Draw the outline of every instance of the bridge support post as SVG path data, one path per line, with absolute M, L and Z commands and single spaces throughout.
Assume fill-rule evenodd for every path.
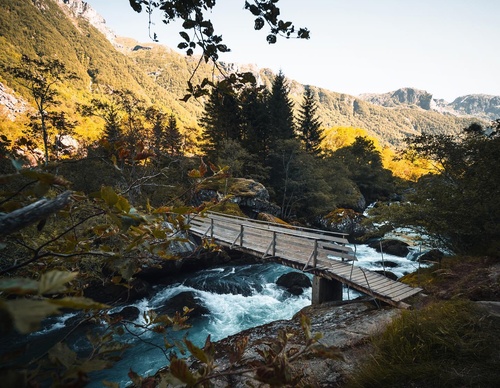
M 330 280 L 317 276 L 313 276 L 312 295 L 312 304 L 315 305 L 330 301 L 342 301 L 342 294 L 343 288 L 341 282 L 334 280 Z

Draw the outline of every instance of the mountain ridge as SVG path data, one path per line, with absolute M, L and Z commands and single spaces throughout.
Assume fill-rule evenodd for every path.
M 0 55 L 0 65 L 11 65 L 14 59 L 22 54 L 35 55 L 41 50 L 45 55 L 64 59 L 69 69 L 78 73 L 81 79 L 67 94 L 73 96 L 64 102 L 74 111 L 76 96 L 84 102 L 90 100 L 95 92 L 105 87 L 117 90 L 125 88 L 131 90 L 148 103 L 159 104 L 176 115 L 179 119 L 181 132 L 196 136 L 200 131 L 197 121 L 203 111 L 203 100 L 191 100 L 186 103 L 179 101 L 185 94 L 186 84 L 197 64 L 197 59 L 179 54 L 169 47 L 152 42 L 140 43 L 131 38 L 118 37 L 107 27 L 104 19 L 83 0 L 20 0 L 13 3 L 0 2 L 0 41 L 5 49 Z M 380 139 L 382 143 L 398 147 L 405 137 L 428 131 L 442 133 L 456 133 L 476 121 L 488 126 L 490 120 L 475 117 L 482 114 L 480 108 L 488 106 L 486 101 L 479 102 L 472 98 L 462 99 L 462 111 L 477 113 L 476 115 L 454 115 L 433 110 L 425 110 L 415 102 L 425 106 L 424 101 L 429 101 L 430 93 L 416 94 L 408 90 L 397 96 L 399 103 L 391 107 L 367 101 L 362 98 L 332 91 L 316 86 L 310 86 L 317 98 L 319 118 L 325 128 L 340 126 L 364 128 L 369 134 Z M 221 62 L 228 71 L 241 70 L 253 72 L 261 84 L 270 86 L 274 75 L 271 70 L 250 65 Z M 10 93 L 17 101 L 22 97 L 30 101 L 29 94 L 9 75 L 0 71 L 0 80 L 3 84 L 0 93 Z M 289 79 L 290 97 L 295 103 L 295 109 L 299 109 L 306 85 Z M 212 77 L 212 68 L 202 63 L 192 83 L 200 82 L 203 77 Z M 0 103 L 8 111 L 10 107 L 2 103 L 1 94 Z M 11 97 L 4 101 L 13 101 Z M 473 103 L 470 107 L 466 102 Z

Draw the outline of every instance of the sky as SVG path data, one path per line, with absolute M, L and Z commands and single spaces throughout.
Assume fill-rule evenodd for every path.
M 254 31 L 254 16 L 244 8 L 245 0 L 217 0 L 215 9 L 209 16 L 215 27 L 215 33 L 221 35 L 232 52 L 220 56 L 221 61 L 256 65 L 261 68 L 269 68 L 303 84 L 321 87 L 332 91 L 356 96 L 363 93 L 384 93 L 408 86 L 425 90 L 437 98 L 451 102 L 457 97 L 469 94 L 487 94 L 500 96 L 500 24 L 497 19 L 500 14 L 500 0 L 280 0 L 281 19 L 292 21 L 297 28 L 306 27 L 311 31 L 309 40 L 279 38 L 276 44 L 270 45 L 265 41 L 266 31 Z M 147 13 L 136 14 L 129 5 L 129 0 L 86 0 L 89 4 L 105 18 L 107 24 L 117 35 L 134 38 L 140 42 L 149 42 Z M 161 43 L 174 49 L 181 40 L 179 25 L 164 25 L 158 12 L 152 28 Z

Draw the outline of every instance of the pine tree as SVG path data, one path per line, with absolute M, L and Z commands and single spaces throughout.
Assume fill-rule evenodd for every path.
M 277 140 L 287 140 L 295 137 L 295 127 L 293 115 L 293 103 L 289 97 L 289 89 L 284 74 L 280 71 L 273 81 L 271 95 L 269 101 L 270 122 L 271 134 L 271 140 L 273 143 Z
M 168 154 L 172 156 L 176 156 L 181 154 L 182 144 L 182 136 L 177 125 L 177 121 L 175 116 L 172 113 L 169 117 L 168 122 L 165 133 L 165 139 L 167 147 Z
M 206 155 L 215 160 L 219 149 L 223 141 L 229 139 L 241 142 L 242 132 L 242 126 L 241 109 L 238 100 L 234 94 L 220 91 L 216 86 L 212 91 L 205 105 L 205 110 L 200 120 L 201 125 L 204 129 L 203 139 L 205 143 L 202 148 Z
M 320 145 L 323 138 L 322 134 L 320 130 L 321 124 L 317 117 L 317 107 L 313 92 L 309 87 L 306 87 L 303 95 L 304 99 L 300 109 L 298 123 L 299 137 L 303 143 L 306 152 L 316 155 L 318 155 L 320 151 Z

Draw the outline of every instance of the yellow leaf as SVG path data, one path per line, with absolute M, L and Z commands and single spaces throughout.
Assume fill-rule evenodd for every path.
M 53 270 L 45 273 L 41 276 L 38 290 L 39 294 L 52 294 L 64 291 L 64 285 L 74 279 L 78 274 L 77 272 L 73 272 Z
M 67 308 L 76 309 L 106 309 L 111 307 L 109 306 L 95 301 L 89 298 L 81 297 L 67 297 L 59 299 L 52 299 L 49 301 L 51 304 Z
M 59 311 L 59 307 L 46 300 L 17 299 L 4 302 L 13 320 L 15 328 L 22 334 L 26 334 L 36 330 L 40 327 L 40 323 L 46 316 L 57 314 Z

